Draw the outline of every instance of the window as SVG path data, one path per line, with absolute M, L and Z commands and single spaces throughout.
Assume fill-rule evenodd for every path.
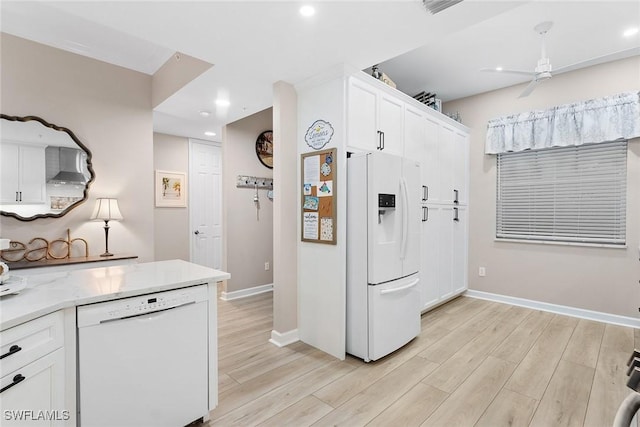
M 625 246 L 626 229 L 626 170 L 627 140 L 604 143 L 497 154 L 497 224 L 496 235 L 498 239 L 589 243 Z

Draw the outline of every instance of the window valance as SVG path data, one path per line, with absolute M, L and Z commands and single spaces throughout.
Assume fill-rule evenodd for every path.
M 636 91 L 559 106 L 545 110 L 534 111 L 492 119 L 488 123 L 485 153 L 492 154 L 564 146 L 575 146 L 590 143 L 599 143 L 640 137 L 640 91 Z

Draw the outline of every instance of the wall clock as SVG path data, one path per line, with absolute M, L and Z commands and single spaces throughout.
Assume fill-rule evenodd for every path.
M 273 134 L 272 130 L 268 130 L 262 132 L 258 137 L 255 144 L 255 148 L 257 156 L 261 163 L 268 168 L 273 169 Z

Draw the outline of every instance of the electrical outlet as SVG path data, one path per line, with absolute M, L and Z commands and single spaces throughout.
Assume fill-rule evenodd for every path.
M 486 271 L 485 267 L 479 267 L 479 269 L 478 273 L 480 277 L 485 277 L 486 275 Z
M 270 264 L 269 262 L 265 262 L 264 265 L 265 272 L 266 270 L 267 272 L 270 268 Z

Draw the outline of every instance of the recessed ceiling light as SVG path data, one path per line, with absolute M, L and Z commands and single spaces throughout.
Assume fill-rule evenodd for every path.
M 631 27 L 633 28 L 629 28 L 623 32 L 623 35 L 626 37 L 630 37 L 638 33 L 639 31 L 638 27 Z
M 502 71 L 503 69 L 503 67 L 499 66 L 494 70 L 498 71 Z
M 220 107 L 226 107 L 230 105 L 230 103 L 228 100 L 222 99 L 217 99 L 215 102 L 216 105 Z
M 203 110 L 198 113 L 203 117 L 208 117 L 212 114 L 211 113 L 210 111 Z
M 207 136 L 211 136 L 211 137 L 216 135 L 216 133 L 211 131 L 207 131 L 203 133 Z
M 313 6 L 309 5 L 303 5 L 299 10 L 299 12 L 302 16 L 307 17 L 313 16 L 315 13 L 315 9 Z

